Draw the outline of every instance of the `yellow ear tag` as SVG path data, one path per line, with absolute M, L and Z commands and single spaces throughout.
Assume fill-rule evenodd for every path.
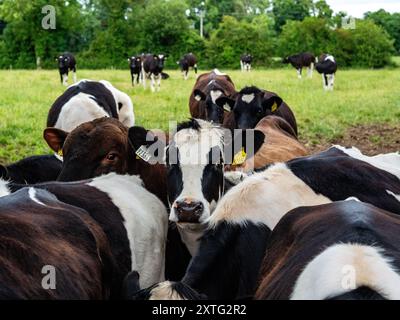
M 57 153 L 60 157 L 63 157 L 63 154 L 62 149 L 59 149 Z
M 235 155 L 233 159 L 232 165 L 240 165 L 244 163 L 246 159 L 247 154 L 246 153 L 244 150 L 244 148 L 242 148 L 241 151 L 240 151 L 236 154 Z
M 278 107 L 276 102 L 275 101 L 271 108 L 271 111 L 274 112 L 276 111 Z

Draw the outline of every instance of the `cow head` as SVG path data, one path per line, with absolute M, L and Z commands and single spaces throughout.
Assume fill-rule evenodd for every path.
M 285 57 L 282 59 L 282 63 L 286 64 L 290 63 L 290 61 L 289 57 Z
M 141 67 L 141 63 L 142 61 L 140 56 L 133 56 L 129 58 L 128 57 L 128 61 L 130 65 L 130 68 L 135 69 L 139 68 Z
M 244 137 L 246 130 L 238 130 L 232 140 L 231 131 L 203 120 L 193 119 L 190 121 L 179 125 L 176 133 L 171 140 L 166 152 L 168 199 L 171 205 L 170 220 L 176 222 L 182 227 L 205 222 L 212 212 L 224 191 L 224 168 L 225 162 L 231 163 L 232 155 L 242 152 L 255 153 L 261 146 L 265 137 L 261 131 L 250 129 L 254 143 L 246 144 Z
M 240 129 L 251 129 L 255 127 L 260 120 L 266 116 L 274 114 L 282 103 L 282 99 L 274 93 L 267 93 L 255 87 L 246 87 L 239 92 L 234 99 L 227 97 L 221 97 L 216 100 L 216 104 L 225 109 L 233 111 L 236 124 L 236 127 Z
M 59 63 L 58 64 L 59 69 L 63 69 L 68 68 L 70 61 L 70 57 L 66 55 L 61 55 L 55 60 Z
M 105 117 L 84 123 L 77 127 L 70 133 L 54 128 L 48 128 L 44 130 L 44 137 L 50 147 L 56 152 L 63 156 L 63 164 L 61 172 L 58 178 L 59 181 L 73 181 L 91 178 L 97 176 L 111 172 L 115 172 L 120 174 L 133 173 L 135 165 L 139 160 L 135 155 L 136 150 L 141 146 L 147 144 L 146 138 L 152 143 L 157 140 L 154 136 L 149 139 L 150 132 L 140 127 L 132 127 L 128 129 L 116 119 Z
M 168 57 L 168 55 L 160 54 L 158 55 L 153 55 L 154 62 L 156 66 L 159 70 L 163 70 L 165 61 Z
M 222 88 L 215 83 L 215 79 L 209 83 L 209 84 L 205 92 L 199 89 L 195 89 L 193 92 L 194 98 L 198 101 L 203 101 L 205 104 L 205 118 L 207 121 L 211 121 L 218 124 L 223 122 L 224 115 L 224 111 L 228 111 L 230 111 L 226 109 L 224 110 L 224 106 L 221 106 L 216 103 L 217 99 L 223 97 L 228 98 L 228 97 Z

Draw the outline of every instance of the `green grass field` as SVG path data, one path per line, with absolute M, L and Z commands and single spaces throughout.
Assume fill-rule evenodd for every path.
M 315 72 L 313 79 L 298 80 L 294 69 L 275 69 L 245 73 L 239 71 L 221 70 L 230 74 L 238 89 L 248 85 L 255 85 L 278 93 L 294 111 L 299 125 L 299 133 L 302 140 L 311 144 L 317 144 L 323 141 L 332 141 L 342 135 L 348 127 L 363 124 L 386 124 L 396 126 L 400 125 L 400 69 L 368 70 L 353 70 L 339 71 L 337 74 L 334 92 L 323 92 L 321 76 Z M 0 163 L 8 163 L 29 155 L 51 153 L 42 137 L 42 132 L 45 127 L 48 110 L 53 102 L 65 89 L 59 82 L 58 70 L 34 71 L 10 71 L 2 70 L 0 74 Z M 133 100 L 137 124 L 150 128 L 168 129 L 169 120 L 181 121 L 189 118 L 188 99 L 195 80 L 192 72 L 188 81 L 184 81 L 178 71 L 167 71 L 171 78 L 162 82 L 161 92 L 152 94 L 150 89 L 144 90 L 141 86 L 133 88 L 130 83 L 130 75 L 128 70 L 78 70 L 78 79 L 86 78 L 95 80 L 106 79 L 119 89 L 128 93 Z

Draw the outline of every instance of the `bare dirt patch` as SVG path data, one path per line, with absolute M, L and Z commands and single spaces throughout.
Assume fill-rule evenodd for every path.
M 338 144 L 346 147 L 350 147 L 354 146 L 361 150 L 365 155 L 375 155 L 381 153 L 400 152 L 400 125 L 373 124 L 371 125 L 359 125 L 354 127 L 350 127 L 343 135 L 342 137 L 329 141 L 321 139 L 319 144 L 314 145 L 301 141 L 307 146 L 311 153 L 315 153 L 327 149 L 333 144 Z

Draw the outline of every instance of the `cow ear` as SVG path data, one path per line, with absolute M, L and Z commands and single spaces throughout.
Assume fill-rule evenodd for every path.
M 232 137 L 228 143 L 225 147 L 225 155 L 226 163 L 232 163 L 232 165 L 240 165 L 247 159 L 253 157 L 256 152 L 260 149 L 265 140 L 265 136 L 263 132 L 259 130 L 251 129 L 234 129 Z M 229 152 L 229 154 L 226 153 Z
M 167 54 L 165 56 L 164 54 L 164 59 L 166 59 L 170 56 Z
M 276 112 L 282 103 L 284 101 L 279 96 L 275 95 L 268 97 L 264 97 L 262 101 L 262 105 L 264 109 L 265 110 L 269 110 L 273 113 Z
M 160 139 L 152 132 L 142 127 L 136 126 L 129 128 L 128 139 L 134 150 L 137 159 L 139 158 L 149 163 L 154 164 L 158 162 L 161 163 L 164 158 L 166 139 Z
M 0 165 L 0 179 L 8 180 L 6 179 L 10 178 L 8 176 L 8 172 L 6 167 L 2 165 Z
M 130 62 L 130 58 L 127 58 L 127 61 Z
M 60 129 L 54 128 L 46 128 L 43 133 L 43 136 L 50 148 L 61 155 L 61 151 L 63 147 L 65 140 L 68 135 L 68 133 Z
M 206 100 L 206 96 L 205 93 L 198 89 L 195 89 L 193 93 L 195 100 L 200 101 L 204 101 Z
M 230 112 L 232 111 L 235 104 L 235 100 L 228 97 L 221 97 L 217 99 L 216 100 L 216 104 L 220 107 L 224 109 L 226 111 Z

